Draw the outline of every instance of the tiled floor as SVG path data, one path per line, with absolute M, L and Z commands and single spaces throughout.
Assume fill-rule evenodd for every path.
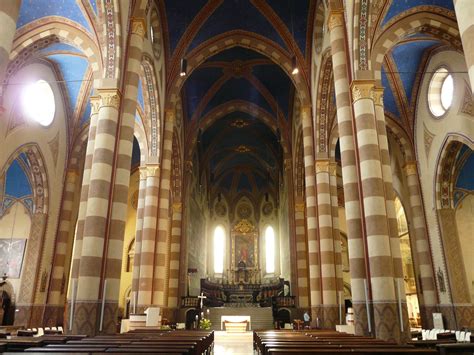
M 235 333 L 227 333 L 224 331 L 215 331 L 215 336 L 214 355 L 253 355 L 253 347 L 252 343 L 253 339 L 253 332 Z

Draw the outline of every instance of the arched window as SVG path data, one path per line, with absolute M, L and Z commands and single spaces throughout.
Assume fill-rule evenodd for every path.
M 218 274 L 222 274 L 224 270 L 224 266 L 225 234 L 225 229 L 221 226 L 216 226 L 214 233 L 213 241 L 214 269 L 214 273 Z
M 452 75 L 449 73 L 448 69 L 442 67 L 437 69 L 433 75 L 430 82 L 428 92 L 428 102 L 430 110 L 433 115 L 438 118 L 444 115 L 451 106 L 453 98 L 454 90 L 454 83 Z
M 270 274 L 275 272 L 275 238 L 274 231 L 273 227 L 269 226 L 268 226 L 265 231 L 265 244 L 266 248 L 265 252 L 266 258 L 266 274 Z

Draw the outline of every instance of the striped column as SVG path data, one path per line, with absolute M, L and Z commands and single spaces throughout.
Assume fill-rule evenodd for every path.
M 328 25 L 330 36 L 333 66 L 340 148 L 341 152 L 342 173 L 345 203 L 351 282 L 352 301 L 355 323 L 355 331 L 357 335 L 368 334 L 368 326 L 367 311 L 365 301 L 366 293 L 363 281 L 367 279 L 365 257 L 365 248 L 364 233 L 361 216 L 358 175 L 353 133 L 352 113 L 349 84 L 349 69 L 347 61 L 348 55 L 346 48 L 346 37 L 344 25 L 344 11 L 333 11 L 329 14 Z
M 2 25 L 1 29 L 2 33 L 0 37 L 0 82 L 3 82 L 5 72 L 9 62 L 9 57 L 12 47 L 14 36 L 16 32 L 16 24 L 21 4 L 21 0 L 10 0 L 6 1 L 0 1 L 0 22 Z
M 126 65 L 124 76 L 122 112 L 118 134 L 118 142 L 115 154 L 113 184 L 110 218 L 107 222 L 106 247 L 105 279 L 101 280 L 101 293 L 105 290 L 106 308 L 103 321 L 103 332 L 110 333 L 116 333 L 116 322 L 118 314 L 118 301 L 120 290 L 120 281 L 123 252 L 123 244 L 128 204 L 128 194 L 130 179 L 131 158 L 132 154 L 139 80 L 146 25 L 144 18 L 131 18 L 130 23 L 130 36 L 127 50 Z
M 398 228 L 398 224 L 395 206 L 395 195 L 393 187 L 391 161 L 388 145 L 383 99 L 383 92 L 384 88 L 380 87 L 374 87 L 372 94 L 374 102 L 374 106 L 379 149 L 380 153 L 382 172 L 382 177 L 384 185 L 385 195 L 385 201 L 387 216 L 391 249 L 391 253 L 395 283 L 397 300 L 401 299 L 403 310 L 403 327 L 405 334 L 401 337 L 409 340 L 409 326 L 408 311 L 406 301 L 406 295 L 403 271 L 403 266 Z
M 330 183 L 329 164 L 329 160 L 323 159 L 315 161 L 316 172 L 317 198 L 318 208 L 317 208 L 319 227 L 319 235 L 321 274 L 323 313 L 323 327 L 335 329 L 338 319 L 337 292 L 336 278 L 335 257 L 333 234 L 332 213 L 332 207 Z
M 329 164 L 330 188 L 332 219 L 332 228 L 334 248 L 335 260 L 337 300 L 337 304 L 342 304 L 342 310 L 341 319 L 343 323 L 336 323 L 341 324 L 345 323 L 344 294 L 343 275 L 342 254 L 341 239 L 339 225 L 339 211 L 337 187 L 337 163 L 334 161 L 330 161 Z
M 173 211 L 172 212 L 171 233 L 171 237 L 169 255 L 169 270 L 168 303 L 168 307 L 173 308 L 178 308 L 178 298 L 179 276 L 180 249 L 180 245 L 182 228 L 182 202 L 174 202 L 172 206 Z
M 305 217 L 305 205 L 302 197 L 295 197 L 295 228 L 297 271 L 298 299 L 298 304 L 300 308 L 305 308 L 309 306 L 308 291 L 308 259 L 306 238 Z
M 158 205 L 160 170 L 159 164 L 155 165 L 148 165 L 146 169 L 146 190 L 144 198 L 144 202 L 142 236 L 140 262 L 140 273 L 138 289 L 139 289 L 138 298 L 138 305 L 141 310 L 153 304 L 152 291 L 153 293 L 153 281 L 155 257 L 157 226 Z
M 460 33 L 461 38 L 467 67 L 472 91 L 474 90 L 474 8 L 473 4 L 471 0 L 453 0 L 454 3 L 456 16 Z
M 135 247 L 134 262 L 132 276 L 132 289 L 131 294 L 133 307 L 132 312 L 138 311 L 138 309 L 135 309 L 138 304 L 139 279 L 140 277 L 141 254 L 142 244 L 143 225 L 144 217 L 144 212 L 146 189 L 147 169 L 144 165 L 139 168 L 139 174 L 140 178 L 139 183 L 139 190 L 137 206 L 136 228 L 135 241 Z
M 399 324 L 396 293 L 394 282 L 394 271 L 392 259 L 387 214 L 385 203 L 385 187 L 382 172 L 382 166 L 375 115 L 373 96 L 374 82 L 370 80 L 354 80 L 351 85 L 359 161 L 361 187 L 370 271 L 370 278 L 374 316 L 374 325 L 376 337 L 380 339 L 395 341 L 400 341 L 401 337 Z
M 165 119 L 163 139 L 162 170 L 160 180 L 160 186 L 158 208 L 158 224 L 157 241 L 155 249 L 155 255 L 153 291 L 153 305 L 166 306 L 167 296 L 165 292 L 168 287 L 167 271 L 168 267 L 167 262 L 169 259 L 168 251 L 169 235 L 169 227 L 170 223 L 169 219 L 171 166 L 172 148 L 173 130 L 175 119 L 175 111 L 167 109 L 165 113 Z
M 415 247 L 413 252 L 416 256 L 417 273 L 419 282 L 418 287 L 422 289 L 418 292 L 423 296 L 420 300 L 420 312 L 422 319 L 422 323 L 425 328 L 433 327 L 432 313 L 437 311 L 436 306 L 438 302 L 431 255 L 428 233 L 426 229 L 425 219 L 421 194 L 420 183 L 416 161 L 405 163 L 404 170 L 407 182 L 410 199 L 410 204 L 412 215 L 412 228 L 409 229 L 413 231 L 414 244 L 412 243 Z
M 90 97 L 91 105 L 91 113 L 89 131 L 84 165 L 83 170 L 82 186 L 81 190 L 78 215 L 76 223 L 72 260 L 72 264 L 70 276 L 70 280 L 67 299 L 68 299 L 68 307 L 65 318 L 69 319 L 70 313 L 71 301 L 75 296 L 75 292 L 77 288 L 77 283 L 79 275 L 79 269 L 82 250 L 82 246 L 84 227 L 87 205 L 87 201 L 89 192 L 90 176 L 95 145 L 95 141 L 97 126 L 98 115 L 100 104 L 100 99 L 98 96 Z
M 92 335 L 96 334 L 98 328 L 100 305 L 99 301 L 105 240 L 110 197 L 112 173 L 120 104 L 120 92 L 116 89 L 98 89 L 98 94 L 100 101 L 92 162 L 90 173 L 90 178 L 82 241 L 82 251 L 80 259 L 75 308 L 72 333 Z
M 305 172 L 306 214 L 308 249 L 309 277 L 310 301 L 312 312 L 312 319 L 314 324 L 322 319 L 322 306 L 320 270 L 319 247 L 317 231 L 316 190 L 316 186 L 314 162 L 314 150 L 313 133 L 311 115 L 311 108 L 308 106 L 301 108 L 304 158 Z
M 64 300 L 63 292 L 65 287 L 64 283 L 66 282 L 69 271 L 66 264 L 66 255 L 71 249 L 72 245 L 70 235 L 74 232 L 72 214 L 75 194 L 80 177 L 77 170 L 73 169 L 69 169 L 66 173 L 63 196 L 60 214 L 60 218 L 55 246 L 55 252 L 53 261 L 50 286 L 48 292 L 48 305 L 50 315 L 48 321 L 48 325 L 56 326 L 58 320 L 62 319 Z

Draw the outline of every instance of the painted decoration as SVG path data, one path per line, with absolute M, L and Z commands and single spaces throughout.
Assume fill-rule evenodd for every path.
M 238 268 L 243 267 L 249 268 L 255 266 L 254 253 L 254 247 L 253 240 L 252 236 L 240 235 L 235 235 L 235 264 Z
M 6 273 L 9 278 L 20 278 L 20 275 L 23 261 L 26 243 L 26 239 L 0 239 L 0 277 Z

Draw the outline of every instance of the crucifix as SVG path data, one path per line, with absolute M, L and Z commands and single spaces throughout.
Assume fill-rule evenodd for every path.
M 204 295 L 202 291 L 200 296 L 197 297 L 200 299 L 200 307 L 202 310 L 203 306 L 203 303 L 204 299 L 208 298 L 205 296 Z

